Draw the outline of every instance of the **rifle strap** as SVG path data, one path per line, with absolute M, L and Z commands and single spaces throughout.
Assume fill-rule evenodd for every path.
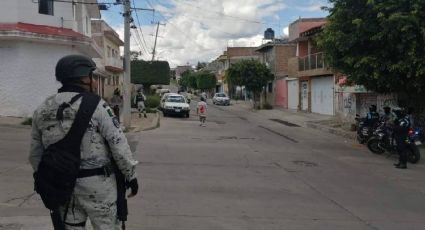
M 90 121 L 93 114 L 96 109 L 98 104 L 100 100 L 100 96 L 90 93 L 82 93 L 82 101 L 79 108 L 72 125 L 69 131 L 63 139 L 59 141 L 63 145 L 73 149 L 80 150 L 81 141 Z

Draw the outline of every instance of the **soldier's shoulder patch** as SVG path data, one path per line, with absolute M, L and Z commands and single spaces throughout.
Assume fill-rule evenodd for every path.
M 112 118 L 113 124 L 116 126 L 114 127 L 120 128 L 120 123 L 117 117 L 113 117 L 115 118 Z
M 114 115 L 112 111 L 110 111 L 112 110 L 108 108 L 107 111 L 110 117 L 114 117 Z

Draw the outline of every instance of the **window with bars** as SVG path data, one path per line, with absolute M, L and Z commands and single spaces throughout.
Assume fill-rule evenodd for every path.
M 39 0 L 38 2 L 39 6 L 39 10 L 38 8 L 40 14 L 51 15 L 53 15 L 53 7 L 54 1 L 52 0 Z

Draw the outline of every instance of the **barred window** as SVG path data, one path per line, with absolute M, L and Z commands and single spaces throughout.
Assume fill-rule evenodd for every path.
M 53 0 L 39 0 L 39 12 L 40 14 L 53 15 Z

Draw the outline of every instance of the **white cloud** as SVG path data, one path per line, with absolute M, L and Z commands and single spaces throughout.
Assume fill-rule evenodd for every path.
M 156 13 L 156 19 L 167 25 L 159 27 L 159 37 L 157 43 L 157 57 L 162 60 L 168 60 L 171 66 L 182 65 L 188 63 L 195 64 L 199 61 L 209 61 L 215 58 L 223 52 L 227 46 L 256 46 L 261 45 L 263 31 L 265 26 L 262 22 L 268 17 L 274 18 L 275 20 L 279 18 L 278 12 L 287 7 L 281 0 L 245 0 L 242 5 L 239 1 L 217 0 L 171 0 L 172 8 L 168 8 L 164 5 L 154 5 L 154 8 L 162 14 L 168 20 L 165 20 Z M 145 25 L 141 28 L 150 53 L 153 46 L 154 40 L 149 34 L 155 31 L 157 25 Z M 131 50 L 140 50 L 134 40 L 137 36 L 132 36 Z M 113 28 L 123 37 L 123 27 Z M 145 59 L 150 59 L 152 54 L 146 53 L 142 56 Z M 133 35 L 136 32 L 132 29 Z
M 289 27 L 284 27 L 282 30 L 284 36 L 288 37 L 289 35 Z
M 311 5 L 301 6 L 296 7 L 298 10 L 310 12 L 317 12 L 322 11 L 321 7 L 324 5 L 321 4 L 309 4 Z

